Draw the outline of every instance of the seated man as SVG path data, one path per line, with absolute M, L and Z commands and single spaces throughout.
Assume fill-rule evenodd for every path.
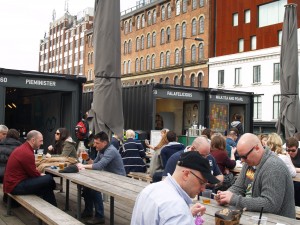
M 210 155 L 210 144 L 207 138 L 202 136 L 200 137 L 195 138 L 191 146 L 186 147 L 186 149 L 181 151 L 179 151 L 172 155 L 167 162 L 167 166 L 166 164 L 163 174 L 163 177 L 165 177 L 169 174 L 172 175 L 175 170 L 178 159 L 179 160 L 180 156 L 183 152 L 192 151 L 197 151 L 201 154 L 200 155 L 204 157 L 208 160 L 210 164 L 211 172 L 220 182 L 219 183 L 223 182 L 224 177 L 221 172 L 213 156 Z M 208 184 L 208 187 L 216 186 Z
M 227 204 L 242 208 L 247 208 L 248 211 L 254 211 L 259 212 L 263 206 L 264 212 L 271 213 L 286 217 L 295 218 L 295 207 L 293 181 L 288 169 L 284 162 L 273 152 L 269 148 L 264 149 L 259 139 L 256 135 L 249 133 L 245 133 L 240 139 L 237 146 L 237 150 L 242 161 L 245 162 L 241 172 L 234 184 L 226 191 L 219 191 L 217 196 L 214 198 L 221 204 Z
M 102 131 L 94 136 L 94 146 L 98 152 L 95 160 L 87 159 L 87 165 L 77 164 L 79 169 L 86 168 L 84 169 L 102 170 L 113 173 L 126 176 L 125 170 L 121 156 L 118 151 L 113 145 L 109 143 L 109 139 L 107 134 Z M 105 224 L 104 213 L 104 209 L 102 197 L 101 193 L 91 189 L 84 187 L 83 190 L 83 195 L 85 202 L 85 208 L 81 216 L 83 218 L 93 217 L 93 204 L 95 207 L 95 217 L 87 221 L 87 224 Z
M 54 180 L 52 176 L 48 174 L 42 174 L 36 169 L 35 162 L 34 150 L 39 148 L 43 143 L 43 136 L 39 131 L 33 130 L 28 132 L 26 142 L 15 149 L 11 154 L 8 160 L 4 176 L 3 189 L 4 193 L 10 193 L 16 195 L 24 195 L 35 194 L 42 197 L 45 200 L 55 206 L 57 206 L 56 199 L 53 191 L 56 185 Z
M 170 175 L 162 181 L 148 185 L 147 187 L 143 189 L 137 198 L 132 214 L 131 225 L 148 225 L 171 224 L 195 224 L 194 216 L 204 214 L 206 208 L 199 203 L 189 207 L 192 202 L 191 198 L 197 196 L 200 191 L 204 191 L 207 183 L 215 184 L 219 182 L 211 173 L 208 160 L 204 158 L 196 151 L 191 151 L 189 152 L 183 153 L 172 176 Z

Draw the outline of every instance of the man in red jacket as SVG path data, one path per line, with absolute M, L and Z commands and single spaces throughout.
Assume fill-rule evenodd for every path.
M 11 154 L 8 160 L 4 176 L 3 189 L 4 193 L 10 193 L 16 195 L 22 195 L 35 194 L 41 197 L 45 200 L 53 205 L 57 206 L 55 196 L 53 191 L 55 188 L 55 182 L 52 176 L 48 174 L 41 174 L 36 168 L 35 163 L 34 150 L 39 148 L 43 143 L 43 136 L 39 131 L 33 130 L 27 133 L 27 141 L 23 144 L 15 149 Z

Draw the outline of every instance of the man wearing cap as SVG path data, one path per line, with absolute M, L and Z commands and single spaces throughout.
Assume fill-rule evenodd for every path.
M 196 224 L 193 217 L 197 215 L 203 215 L 206 208 L 199 203 L 197 203 L 190 207 L 188 206 L 193 203 L 191 199 L 198 195 L 198 193 L 204 190 L 208 182 L 214 184 L 220 182 L 211 173 L 209 162 L 196 151 L 190 151 L 182 154 L 179 160 L 175 170 L 172 176 L 170 174 L 162 181 L 155 183 L 153 183 L 146 187 L 138 196 L 132 214 L 131 225 L 141 225 L 176 224 L 187 225 Z
M 271 213 L 291 218 L 295 218 L 295 207 L 293 181 L 288 169 L 284 162 L 274 153 L 268 148 L 264 149 L 259 139 L 256 135 L 249 133 L 245 133 L 240 139 L 237 146 L 237 150 L 242 162 L 245 162 L 241 172 L 235 183 L 226 191 L 222 192 L 220 190 L 215 198 L 220 204 L 227 204 L 235 206 L 239 208 L 247 208 L 248 211 L 255 211 L 259 212 L 263 206 L 263 212 Z
M 175 153 L 168 159 L 167 163 L 163 172 L 163 177 L 166 177 L 169 172 L 172 175 L 176 167 L 177 162 L 183 152 L 192 151 L 197 151 L 199 152 L 201 156 L 205 157 L 209 162 L 211 170 L 211 173 L 221 182 L 223 182 L 224 177 L 219 168 L 213 156 L 210 155 L 210 144 L 207 138 L 202 136 L 195 138 L 191 146 L 187 146 L 186 149 L 183 150 Z M 209 185 L 207 186 L 215 186 L 213 185 L 207 184 Z

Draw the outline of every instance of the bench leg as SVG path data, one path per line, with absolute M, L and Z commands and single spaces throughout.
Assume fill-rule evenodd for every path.
M 8 194 L 7 196 L 7 215 L 12 215 L 11 211 L 12 199 Z
M 61 189 L 60 191 L 62 194 L 63 190 L 63 179 L 64 178 L 60 177 L 60 181 Z
M 65 211 L 68 211 L 69 209 L 69 191 L 70 181 L 68 180 L 66 180 L 66 200 L 65 207 Z
M 112 196 L 110 196 L 110 225 L 114 225 L 114 197 Z
M 82 186 L 78 184 L 77 185 L 77 219 L 80 220 L 81 218 L 81 192 Z

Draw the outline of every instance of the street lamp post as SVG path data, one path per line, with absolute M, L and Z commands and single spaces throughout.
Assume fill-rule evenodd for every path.
M 183 37 L 182 40 L 183 40 L 182 49 L 182 71 L 181 82 L 181 86 L 184 86 L 184 76 L 185 60 L 185 41 L 186 39 L 190 39 L 198 41 L 205 41 L 201 38 L 191 38 Z

